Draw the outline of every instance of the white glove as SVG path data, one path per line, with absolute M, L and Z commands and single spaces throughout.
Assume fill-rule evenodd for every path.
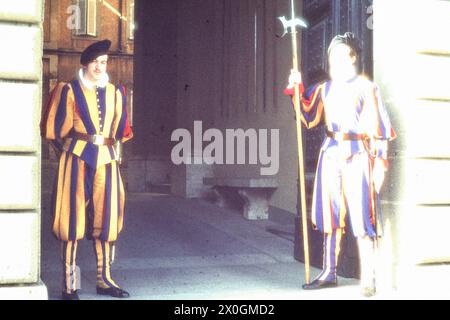
M 289 83 L 288 88 L 292 88 L 296 85 L 298 85 L 302 83 L 302 77 L 301 72 L 297 71 L 296 71 L 292 69 L 289 78 Z

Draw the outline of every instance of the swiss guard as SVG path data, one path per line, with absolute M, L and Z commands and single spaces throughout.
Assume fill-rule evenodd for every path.
M 388 150 L 388 143 L 396 137 L 377 85 L 358 73 L 356 65 L 360 49 L 358 43 L 353 34 L 348 32 L 333 39 L 328 49 L 330 80 L 317 84 L 305 91 L 300 72 L 292 71 L 284 94 L 294 96 L 294 86 L 299 86 L 301 105 L 301 120 L 308 129 L 324 123 L 326 130 L 326 137 L 321 146 L 313 190 L 311 219 L 314 228 L 324 233 L 323 248 L 323 270 L 311 283 L 303 285 L 304 290 L 313 290 L 337 286 L 337 269 L 341 240 L 345 226 L 345 217 L 349 215 L 353 234 L 357 239 L 360 257 L 361 275 L 361 293 L 368 298 L 376 293 L 375 278 L 375 239 L 381 235 L 380 225 L 379 194 L 388 166 L 387 154 Z
M 61 152 L 56 184 L 52 200 L 53 224 L 53 233 L 62 243 L 61 253 L 64 273 L 62 298 L 68 300 L 78 300 L 79 275 L 76 271 L 77 243 L 86 236 L 92 240 L 97 260 L 97 281 L 96 290 L 97 294 L 121 298 L 129 298 L 129 293 L 122 289 L 111 277 L 110 267 L 114 257 L 114 244 L 123 228 L 125 195 L 119 167 L 119 155 L 116 148 L 117 144 L 125 142 L 134 136 L 128 121 L 126 103 L 125 87 L 110 84 L 107 72 L 108 53 L 111 43 L 108 39 L 92 44 L 83 51 L 80 62 L 82 66 L 75 79 L 67 83 L 59 83 L 52 92 L 51 97 L 41 122 L 42 137 L 50 140 Z

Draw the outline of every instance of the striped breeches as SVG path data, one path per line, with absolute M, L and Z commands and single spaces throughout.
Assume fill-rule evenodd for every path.
M 316 175 L 313 194 L 311 219 L 314 226 L 323 233 L 330 233 L 334 230 L 340 228 L 345 228 L 346 215 L 349 215 L 354 236 L 359 237 L 363 237 L 367 235 L 372 238 L 377 236 L 375 212 L 375 208 L 376 194 L 373 187 L 372 180 L 372 170 L 370 158 L 366 152 L 358 153 L 347 159 L 341 158 L 336 150 L 327 150 L 320 153 Z
M 62 241 L 61 255 L 63 266 L 63 291 L 70 293 L 81 288 L 81 273 L 76 264 L 76 258 L 78 241 Z M 119 287 L 112 279 L 110 269 L 113 258 L 114 246 L 109 242 L 96 239 L 93 241 L 94 247 L 94 251 L 96 255 L 97 267 L 97 286 L 102 288 Z
M 53 231 L 57 238 L 63 241 L 75 241 L 84 238 L 87 226 L 88 236 L 105 241 L 115 241 L 123 227 L 125 195 L 119 167 L 115 161 L 95 169 L 91 168 L 82 160 L 70 153 L 63 152 L 60 159 L 56 186 L 53 196 L 53 212 L 54 216 Z

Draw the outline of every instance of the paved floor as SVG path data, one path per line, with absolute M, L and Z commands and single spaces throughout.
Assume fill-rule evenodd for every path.
M 293 299 L 316 298 L 316 294 L 306 293 L 300 289 L 304 277 L 302 264 L 293 259 L 293 226 L 267 221 L 246 221 L 238 212 L 221 209 L 210 203 L 200 200 L 186 200 L 171 196 L 162 196 L 146 194 L 130 194 L 128 198 L 125 226 L 116 250 L 116 261 L 113 266 L 113 275 L 122 286 L 129 291 L 134 299 Z M 48 209 L 48 200 L 44 198 L 43 207 L 42 232 L 42 278 L 48 289 L 50 299 L 59 299 L 61 286 L 61 267 L 59 257 L 59 242 L 50 234 L 51 218 Z M 99 299 L 95 292 L 95 260 L 91 241 L 84 240 L 79 244 L 78 261 L 82 277 L 80 298 L 85 299 Z M 352 286 L 356 281 L 343 279 L 343 283 Z M 334 290 L 328 290 L 331 299 Z M 319 271 L 314 269 L 314 274 Z
M 200 200 L 186 200 L 171 196 L 162 196 L 147 194 L 130 194 L 128 198 L 125 228 L 118 243 L 116 254 L 116 261 L 113 266 L 113 276 L 121 286 L 130 292 L 133 299 L 171 300 L 185 299 L 189 300 L 206 299 L 210 300 L 249 299 L 255 300 L 268 299 L 298 300 L 309 299 L 361 299 L 357 281 L 353 279 L 340 279 L 340 287 L 313 292 L 300 290 L 304 277 L 304 265 L 293 259 L 293 226 L 289 224 L 276 223 L 272 221 L 246 221 L 238 212 L 221 209 L 210 203 Z M 42 237 L 42 279 L 48 288 L 50 299 L 59 299 L 61 288 L 61 267 L 59 257 L 59 242 L 50 234 L 51 218 L 48 209 L 48 194 L 43 202 Z M 91 241 L 84 240 L 79 244 L 78 261 L 82 278 L 80 299 L 106 299 L 95 294 L 95 260 Z M 389 293 L 376 296 L 381 299 L 404 298 L 397 293 Z M 318 274 L 320 270 L 312 269 L 312 277 Z M 423 297 L 423 292 L 418 295 L 413 297 Z

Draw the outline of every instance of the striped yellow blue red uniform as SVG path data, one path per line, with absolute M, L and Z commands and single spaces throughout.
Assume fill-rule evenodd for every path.
M 65 279 L 64 287 L 69 292 L 74 290 L 74 267 L 76 263 L 76 255 L 77 241 L 87 236 L 94 239 L 99 270 L 98 285 L 104 287 L 114 283 L 110 278 L 109 266 L 110 262 L 109 254 L 111 242 L 116 241 L 123 227 L 124 216 L 125 194 L 116 154 L 113 145 L 99 145 L 73 137 L 73 132 L 90 135 L 98 135 L 118 141 L 125 142 L 134 136 L 128 120 L 125 88 L 108 83 L 103 87 L 88 88 L 80 80 L 76 79 L 68 83 L 59 83 L 53 91 L 41 122 L 42 137 L 51 140 L 63 140 L 63 151 L 60 157 L 56 182 L 52 200 L 53 224 L 53 234 L 63 242 L 62 251 Z
M 106 241 L 115 241 L 123 226 L 123 220 L 125 197 L 122 181 L 113 146 L 103 145 L 99 146 L 89 142 L 71 137 L 72 131 L 91 135 L 98 134 L 124 142 L 132 138 L 133 134 L 127 118 L 125 89 L 121 87 L 117 88 L 109 83 L 106 87 L 89 90 L 81 84 L 79 80 L 75 80 L 70 83 L 60 83 L 54 90 L 43 121 L 43 136 L 47 139 L 64 139 L 64 151 L 60 157 L 57 182 L 53 204 L 53 212 L 54 216 L 53 231 L 58 239 L 66 241 L 73 241 L 82 239 L 86 232 L 85 227 L 87 223 L 93 237 Z
M 387 156 L 388 142 L 396 138 L 396 134 L 392 126 L 378 86 L 364 77 L 357 76 L 350 80 L 340 83 L 329 81 L 318 84 L 305 91 L 303 85 L 300 85 L 301 101 L 301 109 L 300 119 L 308 129 L 323 124 L 329 132 L 359 135 L 365 135 L 371 139 L 370 147 L 362 140 L 341 140 L 326 136 L 321 146 L 313 189 L 311 219 L 314 228 L 324 233 L 324 269 L 319 279 L 328 281 L 335 276 L 339 252 L 341 235 L 346 225 L 346 216 L 349 215 L 353 234 L 358 237 L 368 236 L 373 238 L 381 235 L 380 225 L 379 194 L 375 191 L 372 172 L 375 161 L 380 161 L 386 169 L 388 165 Z M 285 94 L 294 96 L 294 89 L 286 89 Z

